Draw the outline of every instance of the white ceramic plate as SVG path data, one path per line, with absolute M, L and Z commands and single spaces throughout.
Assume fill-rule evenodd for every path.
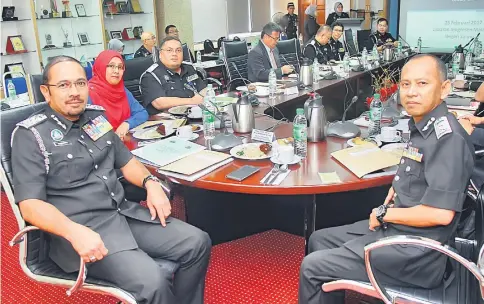
M 154 129 L 152 129 L 141 131 L 135 132 L 133 135 L 134 138 L 141 140 L 148 140 L 159 139 L 167 137 L 171 135 L 176 131 L 173 129 L 168 133 L 165 135 L 163 135 L 157 132 L 155 127 Z
M 194 106 L 181 105 L 183 106 L 177 106 L 173 107 L 168 110 L 169 113 L 175 115 L 186 115 L 188 113 L 188 109 Z
M 407 145 L 406 143 L 391 143 L 393 144 L 388 144 L 382 147 L 381 150 L 393 153 L 399 155 L 400 158 L 403 154 L 404 149 L 408 146 Z
M 382 136 L 380 135 L 382 134 L 379 134 L 375 136 L 377 141 L 389 143 L 397 143 L 401 142 L 402 139 L 401 136 L 398 136 L 396 137 L 392 140 L 383 140 Z
M 297 79 L 298 77 L 298 75 L 296 74 L 289 74 L 288 77 L 289 78 Z
M 277 156 L 273 156 L 269 159 L 275 164 L 286 165 L 291 165 L 299 163 L 301 161 L 301 157 L 296 155 L 295 154 L 292 161 L 288 163 L 284 163 L 278 160 Z
M 237 89 L 235 90 L 240 91 L 244 91 L 242 92 L 248 91 L 248 90 L 247 86 L 239 86 L 235 88 Z
M 192 138 L 186 138 L 178 136 L 175 137 L 182 140 L 184 140 L 192 141 L 198 139 L 200 135 L 196 133 L 193 133 L 191 137 Z
M 187 115 L 188 118 L 193 119 L 202 119 L 202 115 L 198 115 L 196 116 L 192 113 L 191 113 Z
M 203 131 L 203 125 L 199 124 L 190 124 L 192 127 L 192 131 L 197 133 Z M 196 130 L 195 128 L 196 126 Z
M 259 148 L 262 143 L 247 143 L 249 144 L 244 144 L 233 147 L 230 151 L 231 156 L 232 156 L 239 159 L 250 160 L 258 160 L 267 159 L 271 157 L 272 157 L 273 152 L 272 151 L 268 154 L 263 153 L 262 151 L 259 153 L 254 153 L 258 155 L 254 156 L 245 154 L 250 152 L 251 151 L 256 151 L 256 152 L 260 151 Z
M 354 139 L 356 138 L 352 138 L 347 141 L 347 144 L 352 147 L 358 146 L 362 146 L 360 145 L 358 145 L 354 143 Z M 382 143 L 379 139 L 375 138 L 377 139 L 374 139 L 374 141 L 369 142 L 370 144 L 373 143 L 377 144 L 379 148 L 381 145 L 382 147 Z

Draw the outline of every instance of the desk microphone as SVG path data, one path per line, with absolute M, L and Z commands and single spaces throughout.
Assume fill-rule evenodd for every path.
M 346 113 L 354 103 L 358 100 L 358 96 L 354 96 L 348 106 L 345 110 L 343 114 L 342 121 L 335 122 L 330 124 L 328 128 L 327 135 L 337 137 L 349 139 L 349 138 L 353 138 L 359 136 L 361 132 L 360 128 L 351 122 L 346 122 Z
M 295 65 L 290 64 L 283 54 L 279 54 L 283 60 L 284 60 L 286 64 L 292 67 L 294 72 L 298 77 L 299 79 L 299 74 L 294 66 Z M 299 69 L 300 71 L 300 66 Z
M 399 33 L 398 38 L 404 42 L 410 49 L 411 51 L 411 46 Z

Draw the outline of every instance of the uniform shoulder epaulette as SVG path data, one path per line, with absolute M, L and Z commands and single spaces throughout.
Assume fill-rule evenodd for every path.
M 47 116 L 44 114 L 36 114 L 18 123 L 17 122 L 17 126 L 23 127 L 27 129 L 29 129 L 37 125 L 46 120 L 47 120 Z
M 151 65 L 146 71 L 151 73 L 152 72 L 159 66 L 158 63 L 155 63 Z
M 90 104 L 87 104 L 86 106 L 86 110 L 90 110 L 105 111 L 105 110 L 102 106 Z
M 435 120 L 434 127 L 435 132 L 437 137 L 437 139 L 439 139 L 443 136 L 447 134 L 452 133 L 453 131 L 450 124 L 448 119 L 447 116 L 443 116 Z

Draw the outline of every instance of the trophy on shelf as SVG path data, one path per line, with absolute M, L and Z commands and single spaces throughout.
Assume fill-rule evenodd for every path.
M 59 13 L 57 5 L 56 0 L 50 0 L 51 14 L 51 18 L 60 18 L 61 16 L 61 14 Z
M 72 43 L 69 40 L 68 35 L 69 37 L 69 33 L 66 29 L 65 31 L 61 26 L 61 28 L 64 34 L 65 40 L 65 42 L 63 44 L 64 47 L 72 47 Z
M 62 18 L 71 18 L 73 16 L 69 6 L 69 0 L 62 0 L 62 3 L 64 7 L 64 11 L 62 13 Z
M 41 12 L 40 19 L 47 19 L 51 18 L 48 10 L 43 8 L 45 7 L 42 4 L 41 6 Z
M 57 47 L 53 44 L 52 40 L 52 38 L 51 34 L 45 34 L 46 44 L 43 49 L 51 49 Z

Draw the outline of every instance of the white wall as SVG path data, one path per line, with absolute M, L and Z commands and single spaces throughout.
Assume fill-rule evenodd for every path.
M 271 0 L 271 16 L 278 12 L 283 12 L 281 13 L 287 14 L 287 3 L 289 2 L 293 2 L 295 6 L 295 14 L 299 13 L 298 12 L 298 1 L 296 0 Z
M 227 21 L 226 0 L 213 0 L 207 1 L 191 0 L 193 31 L 193 40 L 195 43 L 202 42 L 207 39 L 216 40 L 223 36 L 226 36 L 227 32 Z
M 326 18 L 327 18 L 329 14 L 334 12 L 334 6 L 336 2 L 341 2 L 343 5 L 343 11 L 348 13 L 348 15 L 351 8 L 350 5 L 350 0 L 326 0 L 325 4 L 326 8 Z M 364 1 L 363 2 L 364 4 Z

